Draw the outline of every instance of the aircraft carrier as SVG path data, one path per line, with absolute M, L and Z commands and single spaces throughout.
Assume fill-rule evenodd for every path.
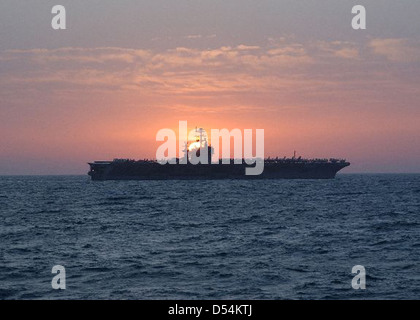
M 214 163 L 211 159 L 213 152 L 213 148 L 207 144 L 207 141 L 200 141 L 198 137 L 197 140 L 189 146 L 187 142 L 184 150 L 186 161 L 178 158 L 174 159 L 173 164 L 168 163 L 162 164 L 162 162 L 157 160 L 143 160 L 115 159 L 111 161 L 96 161 L 89 163 L 91 169 L 88 173 L 94 181 L 113 180 L 138 180 L 203 179 L 331 179 L 335 178 L 337 172 L 351 164 L 345 160 L 332 158 L 328 159 L 305 159 L 301 157 L 296 157 L 296 151 L 294 156 L 290 158 L 270 158 L 255 160 L 264 162 L 264 168 L 262 173 L 258 175 L 246 175 L 246 168 L 256 167 L 243 159 L 237 160 L 231 159 L 219 160 Z M 208 159 L 207 164 L 193 164 L 190 159 L 191 155 L 199 155 L 202 148 L 208 149 Z

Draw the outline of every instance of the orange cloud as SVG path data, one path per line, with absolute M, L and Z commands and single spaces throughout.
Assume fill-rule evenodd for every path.
M 420 61 L 420 43 L 407 40 L 408 39 L 402 39 L 388 38 L 386 39 L 375 39 L 371 40 L 369 45 L 375 54 L 383 56 L 387 58 L 388 60 L 396 62 L 416 62 Z

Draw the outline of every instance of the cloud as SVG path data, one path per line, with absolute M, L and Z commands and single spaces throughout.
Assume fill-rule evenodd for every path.
M 375 55 L 361 57 L 362 50 L 355 43 L 339 41 L 298 43 L 294 38 L 283 38 L 277 41 L 271 40 L 265 45 L 241 44 L 202 49 L 191 47 L 177 47 L 162 51 L 115 47 L 102 47 L 92 48 L 70 47 L 51 49 L 6 50 L 0 53 L 2 64 L 2 72 L 0 82 L 4 90 L 24 88 L 51 90 L 116 90 L 140 92 L 145 95 L 167 96 L 171 95 L 194 96 L 230 95 L 249 92 L 262 93 L 285 91 L 289 93 L 304 92 L 314 96 L 329 95 L 345 84 L 346 90 L 361 90 L 361 79 L 377 86 L 385 86 L 377 56 L 385 55 L 393 61 L 416 57 L 416 47 L 400 39 L 375 39 L 367 44 L 368 48 L 373 48 Z M 395 83 L 393 79 L 387 77 L 388 85 Z M 366 76 L 367 67 L 371 72 Z
M 258 46 L 251 46 L 240 44 L 242 45 L 237 46 L 236 49 L 242 51 L 258 50 L 261 48 Z
M 315 44 L 316 49 L 320 51 L 319 55 L 325 58 L 331 58 L 354 59 L 360 59 L 360 51 L 355 43 L 340 41 L 333 41 L 329 42 L 325 41 L 320 41 Z
M 202 39 L 212 39 L 216 38 L 216 34 L 207 35 L 195 34 L 191 34 L 193 35 L 188 35 L 183 38 L 191 40 Z
M 388 38 L 386 39 L 374 39 L 370 41 L 369 45 L 373 52 L 378 55 L 386 57 L 389 61 L 396 62 L 416 62 L 420 61 L 420 42 L 409 41 L 408 39 L 394 38 Z
M 197 92 L 224 92 L 240 91 L 260 88 L 266 80 L 264 74 L 269 75 L 274 68 L 289 69 L 295 66 L 299 67 L 311 62 L 311 58 L 307 54 L 303 47 L 298 45 L 263 48 L 259 46 L 241 44 L 237 46 L 224 46 L 212 49 L 201 49 L 186 47 L 179 47 L 160 52 L 153 52 L 149 50 L 110 47 L 88 48 L 73 48 L 14 50 L 3 51 L 0 55 L 0 59 L 9 62 L 10 72 L 7 76 L 0 77 L 0 82 L 35 84 L 45 83 L 78 85 L 83 86 L 97 86 L 105 88 L 118 88 L 126 90 L 142 88 L 155 92 L 170 92 L 174 93 Z M 25 66 L 22 70 L 18 65 Z M 262 73 L 257 76 L 255 72 Z
M 344 58 L 347 59 L 355 59 L 359 57 L 359 50 L 354 48 L 342 48 L 344 49 L 336 50 L 334 54 L 338 57 Z
M 201 39 L 203 36 L 199 34 L 197 35 L 189 35 L 185 37 L 188 39 Z

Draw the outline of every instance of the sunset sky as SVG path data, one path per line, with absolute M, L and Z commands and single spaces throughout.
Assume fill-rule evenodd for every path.
M 302 157 L 345 158 L 353 164 L 342 172 L 420 172 L 420 0 L 393 1 L 389 0 L 318 0 L 148 0 L 88 0 L 32 1 L 0 0 L 0 175 L 15 174 L 87 174 L 89 161 L 119 158 L 154 158 L 159 143 L 155 139 L 157 131 L 165 127 L 177 130 L 179 120 L 187 120 L 190 128 L 265 129 L 265 156 L 292 156 L 295 149 Z M 352 7 L 357 4 L 365 5 L 367 12 L 367 31 L 351 29 Z M 57 4 L 64 5 L 67 11 L 67 30 L 53 30 L 51 8 Z

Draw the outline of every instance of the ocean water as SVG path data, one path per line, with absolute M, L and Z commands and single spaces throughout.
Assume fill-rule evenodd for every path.
M 420 299 L 420 175 L 343 175 L 334 180 L 212 181 L 121 181 L 91 182 L 87 176 L 39 177 L 0 177 L 0 299 Z M 354 265 L 363 265 L 366 270 L 366 290 L 354 290 L 351 285 Z M 64 265 L 66 273 L 66 290 L 52 290 L 53 265 Z

